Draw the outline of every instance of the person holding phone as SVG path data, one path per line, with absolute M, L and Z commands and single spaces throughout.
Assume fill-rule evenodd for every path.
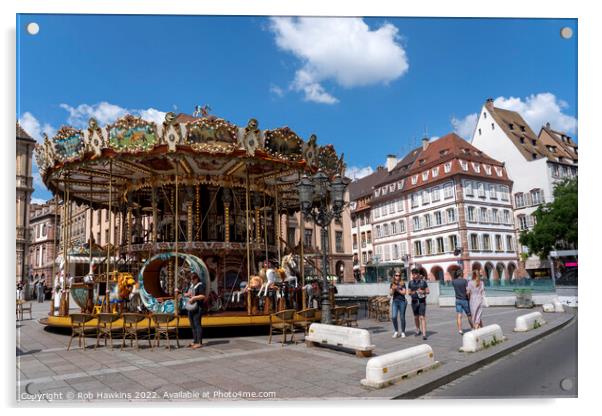
M 415 336 L 419 336 L 422 332 L 423 341 L 427 339 L 426 334 L 426 297 L 430 292 L 426 281 L 421 274 L 419 270 L 414 268 L 411 271 L 412 278 L 408 284 L 408 288 L 410 293 L 416 329 Z
M 405 283 L 401 280 L 401 276 L 399 272 L 396 272 L 393 280 L 390 286 L 390 294 L 392 297 L 391 309 L 392 307 L 392 319 L 394 330 L 393 338 L 397 338 L 400 337 L 405 338 L 405 326 L 406 328 L 405 314 L 407 305 L 406 298 L 406 288 Z M 398 321 L 398 315 L 400 316 L 401 328 L 401 333 L 399 332 Z

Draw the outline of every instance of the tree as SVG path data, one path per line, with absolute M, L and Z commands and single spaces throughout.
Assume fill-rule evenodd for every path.
M 550 203 L 542 204 L 533 214 L 536 220 L 536 224 L 531 231 L 523 231 L 520 236 L 520 241 L 522 245 L 527 246 L 530 254 L 534 254 L 546 259 L 550 252 L 556 248 L 566 248 L 570 247 L 577 248 L 578 242 L 578 180 L 575 178 L 565 180 L 557 184 L 554 190 L 554 201 Z

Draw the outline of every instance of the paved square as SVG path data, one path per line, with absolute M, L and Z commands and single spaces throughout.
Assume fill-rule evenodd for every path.
M 455 309 L 429 306 L 427 311 L 428 325 L 428 341 L 414 335 L 413 317 L 408 307 L 406 338 L 392 338 L 392 323 L 365 319 L 359 321 L 359 327 L 369 330 L 378 355 L 425 343 L 430 345 L 441 365 L 435 369 L 385 388 L 376 390 L 361 385 L 360 380 L 364 378 L 367 358 L 358 358 L 352 353 L 324 348 L 307 348 L 304 343 L 281 345 L 277 336 L 269 345 L 267 331 L 258 330 L 252 335 L 236 336 L 236 330 L 229 329 L 227 336 L 205 338 L 205 347 L 199 350 L 155 348 L 152 352 L 144 342 L 140 351 L 130 348 L 119 350 L 120 341 L 114 340 L 115 349 L 100 347 L 94 351 L 92 338 L 88 339 L 88 350 L 79 349 L 75 340 L 70 351 L 65 350 L 69 336 L 48 331 L 37 321 L 48 313 L 48 303 L 34 305 L 34 320 L 17 321 L 17 400 L 26 405 L 40 403 L 30 399 L 44 393 L 58 404 L 64 400 L 84 401 L 166 401 L 217 400 L 360 399 L 373 398 L 390 399 L 469 365 L 571 320 L 572 312 L 543 315 L 548 324 L 527 333 L 512 333 L 515 317 L 532 311 L 505 307 L 485 308 L 483 319 L 486 324 L 499 324 L 508 340 L 497 346 L 475 353 L 460 353 L 461 338 L 455 327 Z M 295 337 L 299 342 L 304 336 L 298 332 Z M 180 345 L 186 345 L 191 341 L 185 338 Z

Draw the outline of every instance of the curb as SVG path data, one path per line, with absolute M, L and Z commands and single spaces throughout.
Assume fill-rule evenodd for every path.
M 570 319 L 531 338 L 525 340 L 521 342 L 482 359 L 465 367 L 459 369 L 411 390 L 401 394 L 392 398 L 392 400 L 399 400 L 416 399 L 428 393 L 437 388 L 474 371 L 481 367 L 486 365 L 512 353 L 536 341 L 561 329 L 574 321 L 575 314 Z

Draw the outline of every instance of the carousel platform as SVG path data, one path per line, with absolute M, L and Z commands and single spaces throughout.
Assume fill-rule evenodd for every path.
M 208 313 L 202 317 L 202 327 L 223 327 L 246 326 L 269 326 L 270 320 L 270 315 L 248 315 L 246 311 L 226 311 L 220 312 Z M 63 328 L 70 328 L 72 324 L 70 316 L 49 316 L 38 320 L 40 324 L 50 327 Z M 186 314 L 172 320 L 169 324 L 171 327 L 176 325 L 180 328 L 190 328 L 190 323 Z M 97 319 L 91 319 L 86 325 L 86 327 L 96 327 L 98 323 Z M 123 320 L 119 319 L 113 323 L 113 327 L 120 328 L 123 326 Z M 142 328 L 149 325 L 149 318 L 138 324 Z M 317 311 L 315 320 L 319 322 L 321 315 L 320 311 Z M 154 328 L 154 324 L 151 320 L 150 327 Z

